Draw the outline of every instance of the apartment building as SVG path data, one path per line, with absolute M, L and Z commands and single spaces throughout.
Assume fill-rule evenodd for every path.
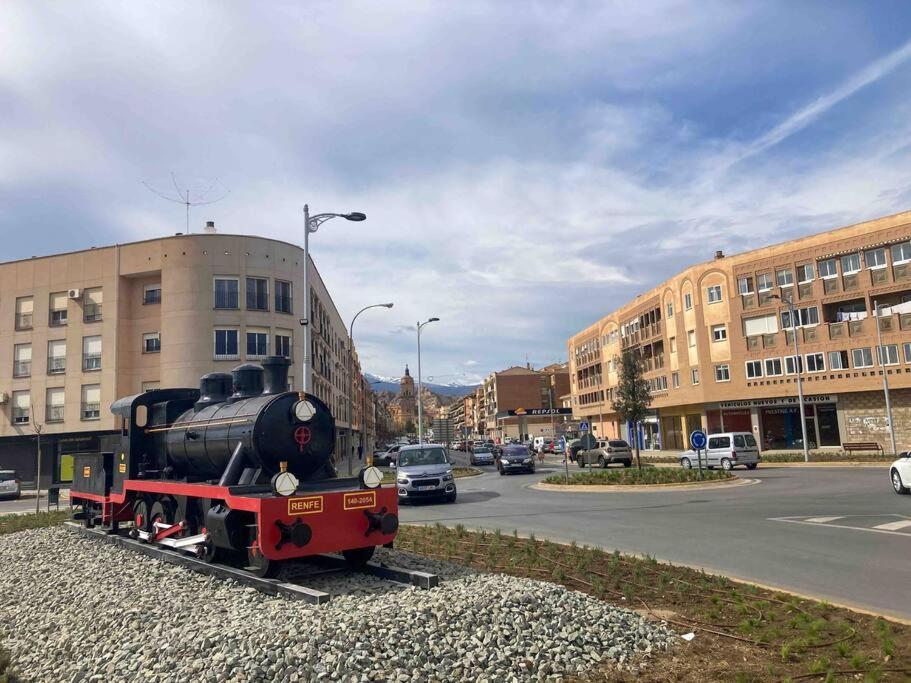
M 465 402 L 463 398 L 456 398 L 450 405 L 446 407 L 446 411 L 445 415 L 450 421 L 455 438 L 461 439 L 465 437 L 466 433 L 465 428 Z
M 97 449 L 99 437 L 117 429 L 109 405 L 119 397 L 161 387 L 196 387 L 200 376 L 213 371 L 228 372 L 238 364 L 276 354 L 291 359 L 289 388 L 302 389 L 303 334 L 301 330 L 304 252 L 295 245 L 259 237 L 202 233 L 103 247 L 0 264 L 0 466 L 17 469 L 25 480 L 34 479 L 38 430 L 41 434 L 43 483 L 70 480 L 72 453 Z M 373 392 L 361 376 L 356 356 L 350 359 L 345 326 L 313 262 L 309 262 L 312 336 L 312 391 L 330 406 L 339 427 L 337 454 L 356 447 L 366 416 L 373 414 Z
M 508 437 L 522 440 L 537 436 L 554 436 L 558 418 L 562 421 L 562 414 L 571 412 L 560 407 L 559 397 L 569 391 L 569 372 L 567 364 L 553 364 L 541 370 L 518 366 L 489 374 L 475 392 L 473 406 L 475 413 L 473 424 L 478 434 L 501 441 Z
M 899 450 L 911 446 L 911 211 L 731 256 L 717 252 L 713 260 L 690 267 L 616 310 L 568 339 L 573 414 L 592 421 L 598 434 L 639 440 L 643 448 L 688 448 L 688 435 L 694 428 L 753 431 L 765 449 L 802 448 L 797 386 L 798 372 L 803 381 L 808 446 L 835 449 L 845 442 L 874 441 L 891 451 L 883 388 L 884 374 L 891 388 L 894 427 Z M 653 396 L 652 412 L 635 434 L 631 425 L 621 424 L 611 407 L 618 380 L 619 357 L 628 350 L 640 359 Z M 877 321 L 884 351 L 878 348 Z

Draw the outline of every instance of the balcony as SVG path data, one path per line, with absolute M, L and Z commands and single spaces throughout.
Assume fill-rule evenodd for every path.
M 757 308 L 757 299 L 755 294 L 747 294 L 741 296 L 743 310 L 749 310 Z
M 96 420 L 100 419 L 100 413 L 101 403 L 83 403 L 81 407 L 81 420 Z
M 846 292 L 859 290 L 860 286 L 860 277 L 859 273 L 851 273 L 843 276 L 843 288 Z
M 838 293 L 839 287 L 837 278 L 833 278 L 823 279 L 823 291 L 825 295 L 829 295 Z
M 815 342 L 819 340 L 819 333 L 817 327 L 804 327 L 803 330 L 803 342 Z
M 762 347 L 762 336 L 758 335 L 754 336 L 750 336 L 746 338 L 747 349 L 751 351 L 760 350 Z
M 772 296 L 773 292 L 770 290 L 759 291 L 758 298 L 758 303 L 760 307 L 762 307 L 771 304 L 774 300 Z
M 848 326 L 849 336 L 854 337 L 859 336 L 863 336 L 866 331 L 866 320 L 852 320 L 848 322 Z
M 68 314 L 67 310 L 51 310 L 49 313 L 49 326 L 56 327 L 66 326 L 68 322 Z
M 801 300 L 811 299 L 814 298 L 814 291 L 813 282 L 806 282 L 798 284 L 798 298 Z
M 876 286 L 876 285 L 887 284 L 889 280 L 888 273 L 888 269 L 884 268 L 877 268 L 877 269 L 869 271 L 871 285 Z
M 29 423 L 30 417 L 30 408 L 12 408 L 12 420 L 13 424 L 25 424 Z
M 48 406 L 46 410 L 46 422 L 50 423 L 57 422 L 64 422 L 65 410 L 64 406 Z
M 161 304 L 161 289 L 149 289 L 144 291 L 143 304 L 148 305 Z
M 878 318 L 879 328 L 881 332 L 891 332 L 896 330 L 897 326 L 894 316 L 882 316 Z
M 31 360 L 26 361 L 14 361 L 13 374 L 13 378 L 20 378 L 29 377 L 31 374 Z
M 777 334 L 766 334 L 762 336 L 763 344 L 763 348 L 769 349 L 770 348 L 775 348 L 777 344 Z
M 17 313 L 15 320 L 15 330 L 28 330 L 33 328 L 33 314 L 29 313 Z
M 911 313 L 900 313 L 899 316 L 899 325 L 901 330 L 904 331 L 911 330 Z
M 83 357 L 83 362 L 82 367 L 83 371 L 95 371 L 101 369 L 101 354 L 85 354 Z
M 66 372 L 66 357 L 48 357 L 48 374 L 58 374 Z
M 892 269 L 894 281 L 904 281 L 911 280 L 911 263 L 900 264 L 894 265 Z
M 87 303 L 84 307 L 84 314 L 83 318 L 84 322 L 97 322 L 102 320 L 102 304 Z
M 828 324 L 828 335 L 830 340 L 838 340 L 848 338 L 848 330 L 846 322 L 834 322 Z

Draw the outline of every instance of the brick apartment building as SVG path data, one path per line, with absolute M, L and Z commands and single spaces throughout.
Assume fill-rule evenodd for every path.
M 891 451 L 883 388 L 883 372 L 890 384 L 896 437 L 900 451 L 911 445 L 911 211 L 731 256 L 717 253 L 714 260 L 691 267 L 636 298 L 573 336 L 568 342 L 573 415 L 593 421 L 598 434 L 638 439 L 644 448 L 686 449 L 693 428 L 753 431 L 764 448 L 802 448 L 796 373 L 801 372 L 806 400 L 805 417 L 810 448 L 837 448 L 845 442 L 874 441 Z M 636 434 L 613 413 L 611 404 L 617 384 L 619 356 L 628 349 L 640 358 L 653 395 L 652 412 Z M 879 354 L 874 301 L 880 308 L 879 325 L 885 352 Z M 794 300 L 794 320 L 782 298 Z M 801 353 L 795 358 L 794 333 Z
M 289 388 L 302 389 L 303 336 L 299 321 L 303 314 L 303 251 L 292 244 L 257 237 L 202 233 L 103 247 L 0 264 L 0 467 L 17 469 L 25 481 L 34 479 L 37 449 L 36 429 L 42 432 L 42 484 L 71 479 L 72 453 L 98 449 L 98 437 L 118 428 L 108 406 L 117 398 L 160 387 L 197 387 L 200 375 L 215 371 L 229 371 L 238 364 L 275 354 L 291 358 Z M 331 408 L 338 428 L 337 455 L 358 444 L 367 400 L 368 447 L 372 447 L 375 411 L 372 391 L 361 375 L 356 355 L 350 375 L 347 330 L 311 260 L 312 391 Z M 347 414 L 350 393 L 353 421 Z

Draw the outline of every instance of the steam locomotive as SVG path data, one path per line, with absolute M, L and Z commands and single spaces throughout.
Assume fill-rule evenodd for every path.
M 331 461 L 335 440 L 335 422 L 328 407 L 314 395 L 286 391 L 289 361 L 282 357 L 268 357 L 259 364 L 243 364 L 228 373 L 212 373 L 201 377 L 199 389 L 160 389 L 122 398 L 113 403 L 110 410 L 120 418 L 121 431 L 98 453 L 76 454 L 71 495 L 76 517 L 89 527 L 100 524 L 114 534 L 128 527 L 133 538 L 191 553 L 210 563 L 221 555 L 245 558 L 247 569 L 259 576 L 272 576 L 284 560 L 326 553 L 342 553 L 351 565 L 367 563 L 378 545 L 391 545 L 398 528 L 396 488 L 381 486 L 382 474 L 374 467 L 363 468 L 357 477 L 339 478 Z

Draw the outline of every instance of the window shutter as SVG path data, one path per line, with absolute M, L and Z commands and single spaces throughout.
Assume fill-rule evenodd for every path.
M 31 361 L 32 357 L 32 352 L 31 345 L 19 345 L 15 347 L 15 361 L 22 362 Z
M 61 407 L 65 405 L 65 390 L 62 388 L 54 388 L 48 390 L 48 405 L 52 407 Z
M 54 311 L 67 310 L 67 292 L 58 292 L 50 294 L 50 309 Z
M 23 314 L 29 314 L 33 313 L 33 309 L 34 305 L 33 299 L 29 298 L 25 299 L 22 299 L 17 302 L 18 313 Z
M 66 356 L 66 344 L 65 340 L 49 341 L 48 352 L 49 357 L 54 358 L 62 358 Z
M 88 404 L 101 402 L 101 392 L 100 385 L 83 386 L 83 391 L 84 403 Z
M 98 289 L 86 290 L 85 295 L 87 302 L 93 304 L 102 304 L 102 298 L 103 290 L 100 288 L 96 288 Z
M 30 408 L 30 394 L 27 392 L 18 392 L 14 394 L 14 407 L 18 409 L 26 409 Z

